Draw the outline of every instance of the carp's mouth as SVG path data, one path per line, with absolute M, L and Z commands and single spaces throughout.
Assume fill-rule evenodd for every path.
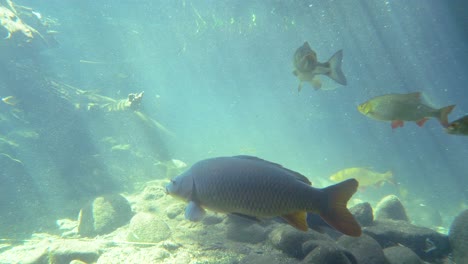
M 176 184 L 175 180 L 171 179 L 169 185 L 168 183 L 165 187 L 165 191 L 166 195 L 170 195 L 171 194 L 171 190 L 170 192 L 171 186 L 173 190 L 175 184 Z

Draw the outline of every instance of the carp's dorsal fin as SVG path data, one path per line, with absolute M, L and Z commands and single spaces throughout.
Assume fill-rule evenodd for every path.
M 296 179 L 309 185 L 311 185 L 312 184 L 309 179 L 305 176 L 299 173 L 286 168 L 279 164 L 262 159 L 254 156 L 244 155 L 240 155 L 236 156 L 233 156 L 233 158 L 246 159 L 255 160 L 260 162 L 264 162 L 269 164 L 275 167 L 279 168 L 288 172 L 292 174 Z
M 285 215 L 280 216 L 287 221 L 290 225 L 298 229 L 303 231 L 307 231 L 309 227 L 308 228 L 307 221 L 307 213 L 304 211 L 300 211 L 286 215 Z

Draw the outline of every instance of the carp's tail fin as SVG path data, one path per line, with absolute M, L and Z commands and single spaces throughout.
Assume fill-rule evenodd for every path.
M 362 231 L 360 226 L 351 213 L 347 208 L 347 202 L 357 190 L 358 186 L 357 180 L 353 179 L 349 179 L 337 184 L 322 189 L 327 198 L 325 199 L 326 203 L 320 211 L 320 216 L 331 226 L 344 234 L 356 237 L 361 235 Z
M 444 107 L 440 109 L 439 110 L 439 114 L 440 114 L 438 118 L 443 127 L 448 127 L 449 124 L 448 119 L 448 114 L 450 114 L 453 109 L 454 109 L 455 105 L 449 105 L 451 106 Z
M 330 72 L 326 75 L 328 76 L 339 84 L 346 85 L 347 83 L 346 77 L 344 75 L 341 69 L 343 55 L 343 51 L 339 50 L 330 58 L 328 62 L 330 66 Z

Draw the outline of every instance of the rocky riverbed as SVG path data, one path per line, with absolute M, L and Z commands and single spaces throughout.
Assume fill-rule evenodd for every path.
M 213 263 L 266 263 L 270 264 L 291 263 L 328 263 L 341 264 L 356 263 L 360 264 L 383 263 L 395 264 L 400 263 L 468 263 L 468 225 L 468 210 L 460 213 L 451 226 L 449 234 L 440 233 L 432 229 L 411 224 L 404 207 L 398 197 L 391 195 L 383 198 L 373 209 L 369 203 L 358 203 L 350 209 L 363 227 L 363 236 L 356 238 L 344 236 L 326 227 L 321 227 L 319 232 L 311 229 L 307 232 L 301 232 L 275 219 L 261 222 L 255 222 L 234 216 L 210 213 L 200 222 L 196 223 L 184 220 L 184 212 L 185 204 L 166 195 L 164 188 L 165 181 L 154 181 L 147 183 L 143 191 L 134 195 L 116 194 L 98 197 L 83 207 L 77 219 L 62 219 L 57 221 L 57 229 L 33 234 L 30 239 L 20 241 L 4 240 L 0 248 L 0 263 L 138 263 L 188 263 L 192 264 Z

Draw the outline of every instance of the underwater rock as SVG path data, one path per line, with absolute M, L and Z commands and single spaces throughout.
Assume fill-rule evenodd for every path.
M 63 240 L 59 243 L 55 243 L 55 245 L 49 249 L 48 255 L 49 261 L 48 263 L 69 263 L 74 260 L 78 260 L 82 261 L 86 263 L 92 263 L 96 261 L 99 257 L 102 252 L 103 248 L 102 244 L 98 243 L 91 243 L 87 241 L 71 240 Z
M 322 239 L 326 236 L 312 230 L 306 232 L 300 231 L 288 225 L 281 225 L 274 229 L 269 235 L 269 240 L 274 247 L 282 251 L 286 254 L 293 257 L 301 259 L 304 258 L 305 255 L 302 249 L 302 244 L 309 240 L 318 240 Z
M 70 219 L 60 219 L 56 221 L 56 223 L 58 228 L 61 233 L 61 237 L 73 237 L 78 236 L 78 222 Z
M 224 219 L 223 217 L 216 215 L 207 215 L 202 219 L 202 223 L 205 225 L 214 225 L 222 222 Z
M 385 219 L 398 220 L 408 221 L 409 220 L 404 207 L 398 197 L 394 195 L 389 195 L 385 197 L 377 204 L 375 211 L 375 220 L 381 220 Z
M 452 248 L 453 259 L 455 263 L 468 263 L 468 209 L 462 212 L 455 218 L 450 227 L 450 231 L 448 236 L 449 238 L 450 244 Z
M 414 252 L 422 259 L 426 261 L 432 261 L 446 257 L 449 253 L 450 249 L 448 237 L 431 229 L 423 227 L 419 227 L 411 224 L 406 221 L 396 220 L 375 220 L 373 226 L 365 227 L 363 231 L 366 234 L 374 238 L 384 248 L 400 244 L 409 248 Z
M 80 260 L 73 260 L 68 264 L 87 264 L 87 263 Z
M 357 204 L 349 209 L 352 214 L 353 214 L 355 218 L 362 227 L 371 225 L 373 221 L 373 210 L 369 202 L 364 202 L 362 203 Z
M 153 201 L 161 198 L 166 196 L 166 194 L 164 188 L 157 186 L 151 186 L 152 185 L 145 187 L 145 188 L 142 193 L 142 199 L 148 201 Z
M 164 240 L 170 237 L 171 231 L 166 223 L 156 215 L 151 213 L 142 212 L 138 213 L 131 219 L 129 227 L 129 232 L 126 240 L 133 242 L 137 242 L 156 243 Z
M 112 194 L 98 197 L 81 209 L 78 218 L 78 232 L 81 236 L 88 237 L 92 237 L 98 235 L 107 234 L 124 225 L 129 221 L 132 216 L 132 213 L 130 205 L 124 197 L 118 194 Z
M 410 249 L 406 247 L 402 246 L 395 246 L 384 249 L 385 258 L 386 257 L 390 264 L 424 264 L 424 262 Z
M 49 263 L 47 253 L 48 255 L 48 249 L 53 243 L 49 240 L 44 239 L 34 244 L 27 243 L 24 245 L 17 246 L 7 251 L 0 253 L 0 263 L 36 263 L 40 264 L 45 263 Z
M 355 256 L 357 263 L 362 264 L 373 264 L 375 263 L 384 264 L 388 263 L 387 259 L 386 259 L 382 248 L 378 242 L 374 239 L 366 234 L 362 234 L 360 237 L 356 237 L 342 236 L 339 240 L 338 238 L 337 244 L 345 248 L 351 252 Z
M 96 261 L 104 249 L 105 244 L 97 241 L 85 241 L 62 239 L 56 236 L 40 233 L 42 234 L 34 234 L 28 242 L 28 240 L 24 241 L 24 245 L 20 245 L 13 248 L 0 254 L 0 263 L 33 263 L 37 264 L 48 263 L 69 263 L 74 260 L 80 260 L 87 263 L 92 263 Z
M 182 246 L 181 244 L 170 241 L 163 241 L 162 243 L 162 247 L 167 250 L 170 251 L 174 251 L 176 250 Z
M 303 263 L 346 263 L 357 264 L 356 258 L 349 251 L 335 243 L 336 242 L 325 235 L 323 235 L 322 238 L 317 237 L 313 240 L 306 241 L 302 246 L 302 250 L 305 256 Z
M 141 248 L 127 247 L 123 248 L 119 247 L 108 250 L 100 256 L 96 263 L 97 264 L 120 263 L 165 263 L 164 260 L 172 255 L 164 249 L 156 247 Z M 171 262 L 174 263 L 190 263 L 190 260 L 185 262 Z
M 250 254 L 252 255 L 248 255 L 241 259 L 240 264 L 253 264 L 251 263 L 260 264 L 282 264 L 286 263 L 291 264 L 300 264 L 299 260 L 294 259 L 292 258 L 288 258 L 282 255 L 275 255 L 255 254 Z
M 330 263 L 337 264 L 358 264 L 354 256 L 350 253 L 337 246 L 335 243 L 331 243 L 327 242 L 321 243 L 319 241 L 319 245 L 312 250 L 304 259 L 301 263 L 306 264 Z
M 239 217 L 234 216 L 230 216 L 226 222 L 227 227 L 226 234 L 227 239 L 239 242 L 252 243 L 252 244 L 261 242 L 265 240 L 267 236 L 267 230 L 265 227 L 261 226 L 252 220 L 246 219 Z
M 304 255 L 306 255 L 318 247 L 323 245 L 328 246 L 331 244 L 337 247 L 336 242 L 328 238 L 323 239 L 325 240 L 316 239 L 307 241 L 302 244 L 302 250 Z
M 65 218 L 66 219 L 60 219 L 56 221 L 57 226 L 60 231 L 70 231 L 76 228 L 78 224 L 77 221 Z
M 168 206 L 165 211 L 166 215 L 168 218 L 173 219 L 177 217 L 179 215 L 183 214 L 183 213 L 185 209 L 185 205 L 178 203 L 176 203 Z
M 0 234 L 4 237 L 12 237 L 16 238 L 29 236 L 33 230 L 38 230 L 45 220 L 38 217 L 44 215 L 47 209 L 41 201 L 41 196 L 38 187 L 26 168 L 21 161 L 15 158 L 14 156 L 7 153 L 2 153 L 6 150 L 0 150 L 0 176 L 1 180 L 0 189 Z

